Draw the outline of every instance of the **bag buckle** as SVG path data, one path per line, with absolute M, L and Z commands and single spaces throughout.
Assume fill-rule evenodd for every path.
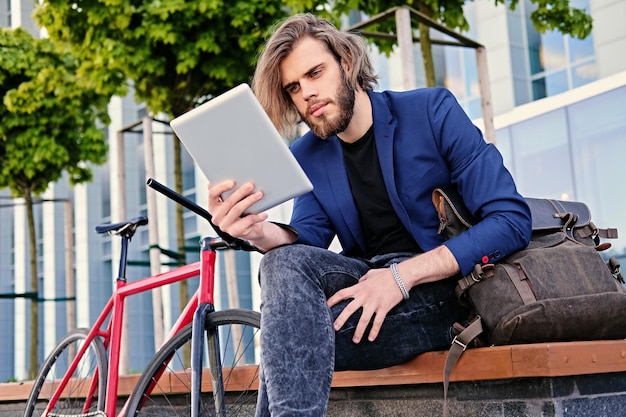
M 607 263 L 612 275 L 613 275 L 616 280 L 622 284 L 626 283 L 622 274 L 620 270 L 620 266 L 621 266 L 619 262 L 616 257 L 611 257 L 608 263 Z
M 466 350 L 468 346 L 460 341 L 456 335 L 452 341 L 452 344 L 456 344 L 460 346 L 462 349 L 462 351 L 464 351 Z
M 473 270 L 470 274 L 471 279 L 475 282 L 477 283 L 481 282 L 484 278 L 484 272 L 481 264 L 475 264 Z

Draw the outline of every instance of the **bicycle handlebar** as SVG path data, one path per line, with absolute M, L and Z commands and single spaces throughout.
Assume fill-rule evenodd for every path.
M 206 210 L 195 203 L 152 178 L 149 178 L 146 183 L 150 187 L 179 204 L 207 220 L 218 236 L 226 242 L 229 248 L 238 250 L 249 251 L 254 251 L 261 252 L 258 248 L 241 239 L 234 237 L 223 231 L 213 223 L 211 214 Z

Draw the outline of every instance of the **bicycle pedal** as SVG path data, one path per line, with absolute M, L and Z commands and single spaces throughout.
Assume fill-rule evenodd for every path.
M 91 412 L 83 414 L 63 414 L 52 412 L 50 412 L 46 415 L 49 417 L 107 417 L 106 413 L 103 411 L 93 411 L 95 412 Z

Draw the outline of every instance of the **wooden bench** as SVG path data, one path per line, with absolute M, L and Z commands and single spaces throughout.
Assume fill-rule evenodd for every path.
M 451 381 L 468 381 L 506 379 L 528 377 L 549 377 L 621 372 L 626 371 L 626 340 L 612 341 L 572 342 L 501 346 L 468 349 L 461 357 L 451 375 Z M 443 371 L 447 351 L 425 353 L 402 365 L 374 371 L 347 371 L 336 373 L 332 386 L 385 385 L 439 383 L 443 381 Z
M 530 377 L 555 377 L 626 372 L 626 340 L 581 342 L 550 343 L 488 347 L 467 350 L 460 359 L 451 376 L 451 382 L 470 381 L 503 380 Z M 335 373 L 332 384 L 333 388 L 364 387 L 430 384 L 442 382 L 446 351 L 438 351 L 425 353 L 402 365 L 371 371 L 343 371 Z M 0 384 L 0 402 L 20 402 L 26 400 L 30 391 L 32 382 L 24 382 Z M 120 397 L 129 396 L 140 375 L 128 375 L 121 377 L 118 390 Z M 182 388 L 174 382 L 178 379 L 165 375 L 169 382 L 170 392 L 180 392 Z M 245 373 L 256 371 L 252 369 L 242 369 L 240 377 L 245 381 Z M 202 379 L 207 385 L 202 390 L 210 390 L 208 375 Z

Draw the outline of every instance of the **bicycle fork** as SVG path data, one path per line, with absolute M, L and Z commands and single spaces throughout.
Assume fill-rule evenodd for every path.
M 202 379 L 202 366 L 204 347 L 204 337 L 205 323 L 209 314 L 214 311 L 213 297 L 214 291 L 214 281 L 216 250 L 227 246 L 220 238 L 204 238 L 201 242 L 201 263 L 200 270 L 201 276 L 199 292 L 199 303 L 193 317 L 191 347 L 191 369 L 192 373 L 191 390 L 191 417 L 200 417 L 200 402 Z M 209 367 L 215 404 L 216 415 L 226 417 L 225 405 L 222 401 L 224 393 L 219 341 L 219 336 L 216 329 L 208 328 L 207 343 Z

